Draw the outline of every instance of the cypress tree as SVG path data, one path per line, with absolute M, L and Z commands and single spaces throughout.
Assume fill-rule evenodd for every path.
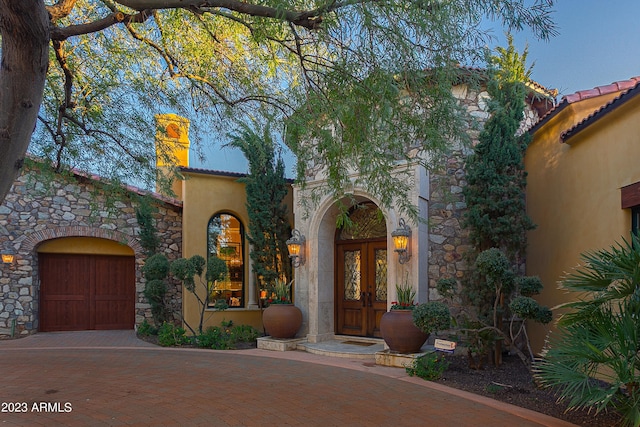
M 249 175 L 239 180 L 246 185 L 247 209 L 249 217 L 248 234 L 248 239 L 252 247 L 250 254 L 253 264 L 253 270 L 257 275 L 261 289 L 273 284 L 276 279 L 291 279 L 291 265 L 288 261 L 286 242 L 290 235 L 290 226 L 288 222 L 287 206 L 282 203 L 288 191 L 284 174 L 285 165 L 281 155 L 276 156 L 276 147 L 268 127 L 260 135 L 245 125 L 240 132 L 232 135 L 229 145 L 240 149 L 249 162 Z
M 526 179 L 523 157 L 530 138 L 527 133 L 517 134 L 524 115 L 527 88 L 525 83 L 529 78 L 530 71 L 525 68 L 527 50 L 521 55 L 514 49 L 512 37 L 508 36 L 508 48 L 497 48 L 498 55 L 489 56 L 487 91 L 489 95 L 488 106 L 490 116 L 479 136 L 479 142 L 466 162 L 467 184 L 463 191 L 468 208 L 462 224 L 469 230 L 469 239 L 475 250 L 468 254 L 468 262 L 475 267 L 464 286 L 463 295 L 475 307 L 478 318 L 482 324 L 491 324 L 497 330 L 502 330 L 502 318 L 515 284 L 513 271 L 519 271 L 526 249 L 526 232 L 536 227 L 526 213 L 525 195 Z M 487 255 L 496 253 L 504 257 L 504 266 L 499 270 L 506 274 L 500 281 L 500 286 L 496 287 L 487 271 L 494 271 L 497 257 L 488 259 L 489 266 L 483 270 L 479 266 L 480 261 Z M 501 342 L 497 339 L 494 343 L 494 363 L 501 364 Z
M 489 62 L 489 80 L 487 89 L 490 99 L 488 104 L 490 116 L 479 136 L 479 142 L 466 164 L 467 184 L 463 191 L 468 208 L 465 218 L 464 224 L 469 230 L 469 239 L 478 252 L 494 247 L 503 251 L 512 263 L 518 265 L 526 252 L 526 232 L 536 227 L 527 215 L 524 194 L 526 186 L 526 176 L 523 159 L 530 137 L 528 133 L 518 135 L 519 126 L 524 116 L 526 91 L 525 83 L 531 71 L 525 69 L 527 50 L 520 56 L 512 44 L 512 38 L 508 37 L 508 48 L 497 48 L 499 55 L 490 57 Z

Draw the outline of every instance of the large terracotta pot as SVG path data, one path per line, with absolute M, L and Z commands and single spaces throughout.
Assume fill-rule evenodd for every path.
M 292 304 L 272 304 L 264 310 L 262 318 L 264 327 L 268 335 L 274 338 L 294 338 L 301 326 L 302 322 L 302 314 L 299 308 Z
M 402 353 L 418 353 L 430 335 L 424 333 L 414 325 L 412 315 L 412 310 L 391 310 L 383 315 L 380 322 L 380 327 L 381 335 L 391 351 Z

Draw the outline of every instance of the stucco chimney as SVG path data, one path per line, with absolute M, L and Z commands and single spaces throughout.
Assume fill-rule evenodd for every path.
M 155 146 L 156 146 L 156 164 L 159 176 L 156 185 L 156 192 L 170 196 L 162 187 L 160 181 L 171 180 L 171 188 L 174 193 L 176 198 L 182 200 L 182 180 L 177 172 L 180 167 L 189 167 L 189 149 L 190 145 L 189 134 L 190 121 L 187 119 L 174 114 L 165 114 L 161 115 L 156 115 L 157 127 Z

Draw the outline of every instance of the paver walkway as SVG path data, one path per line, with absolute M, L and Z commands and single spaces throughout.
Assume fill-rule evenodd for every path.
M 448 426 L 568 426 L 572 425 L 551 417 L 407 376 L 402 369 L 377 366 L 369 361 L 326 357 L 300 352 L 274 352 L 263 350 L 220 351 L 160 348 L 136 339 L 133 331 L 89 331 L 64 333 L 42 333 L 18 340 L 0 341 L 0 423 L 4 425 L 45 426 L 149 425 L 160 426 L 191 425 L 232 426 Z

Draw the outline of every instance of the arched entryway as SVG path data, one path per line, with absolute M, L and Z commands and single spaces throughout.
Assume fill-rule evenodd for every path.
M 375 204 L 367 202 L 354 207 L 349 213 L 349 225 L 337 230 L 335 240 L 335 297 L 336 333 L 344 335 L 380 337 L 380 319 L 387 309 L 387 236 L 385 218 Z
M 105 329 L 133 329 L 135 321 L 135 260 L 134 251 L 129 247 L 108 239 L 85 237 L 70 237 L 50 240 L 43 243 L 37 248 L 40 280 L 39 331 L 61 331 Z

